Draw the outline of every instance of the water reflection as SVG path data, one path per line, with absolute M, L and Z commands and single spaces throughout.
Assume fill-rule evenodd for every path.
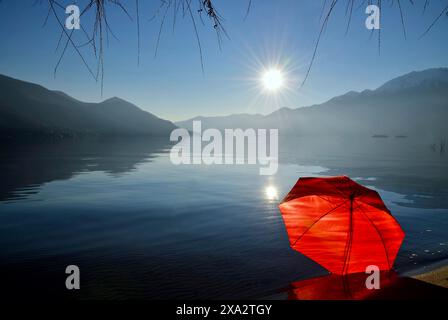
M 55 143 L 22 144 L 14 145 L 1 145 L 0 170 L 0 201 L 23 199 L 38 192 L 40 187 L 46 183 L 59 180 L 66 180 L 78 174 L 97 171 L 104 172 L 114 176 L 119 176 L 134 170 L 139 163 L 149 162 L 161 152 L 165 151 L 169 146 L 166 139 L 155 138 L 110 139 L 89 139 L 78 141 L 67 141 Z
M 437 286 L 408 277 L 399 277 L 394 271 L 380 273 L 380 289 L 368 289 L 366 286 L 367 275 L 363 273 L 358 273 L 342 276 L 333 274 L 325 276 L 298 281 L 291 283 L 288 293 L 288 300 L 355 300 L 378 299 L 382 300 L 387 299 L 440 299 L 443 297 L 448 297 L 448 290 L 444 288 Z
M 291 283 L 288 293 L 288 299 L 293 300 L 362 300 L 373 294 L 376 291 L 367 289 L 365 282 L 368 275 L 361 273 L 356 273 L 343 276 L 334 274 L 298 281 Z M 380 274 L 380 288 L 384 288 L 390 285 L 397 277 L 395 273 L 391 272 L 384 272 Z
M 278 193 L 277 188 L 271 185 L 270 185 L 265 188 L 265 195 L 267 200 L 271 201 L 278 200 Z
M 372 186 L 382 190 L 401 194 L 403 199 L 399 204 L 406 207 L 417 208 L 448 209 L 448 159 L 446 154 L 442 155 L 431 152 L 429 139 L 415 137 L 411 139 L 368 139 L 348 137 L 301 137 L 292 139 L 288 137 L 280 137 L 279 156 L 280 165 L 288 164 L 329 168 L 324 174 L 331 176 L 345 175 L 355 178 L 359 183 Z

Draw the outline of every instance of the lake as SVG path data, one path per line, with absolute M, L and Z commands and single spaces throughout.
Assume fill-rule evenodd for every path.
M 352 139 L 320 137 L 308 138 L 289 137 L 280 139 L 279 170 L 275 176 L 260 176 L 258 165 L 173 165 L 170 161 L 168 139 L 139 139 L 68 141 L 55 143 L 23 144 L 1 147 L 0 170 L 0 270 L 3 297 L 9 298 L 142 299 L 258 299 L 280 295 L 294 281 L 325 274 L 325 270 L 301 254 L 291 249 L 278 207 L 279 203 L 301 176 L 322 176 L 347 175 L 362 184 L 377 190 L 406 233 L 405 239 L 394 266 L 399 275 L 413 273 L 446 263 L 448 256 L 448 156 L 431 148 L 428 140 L 418 142 L 408 138 L 374 138 Z M 72 264 L 79 266 L 81 273 L 81 290 L 69 291 L 65 289 L 65 267 Z

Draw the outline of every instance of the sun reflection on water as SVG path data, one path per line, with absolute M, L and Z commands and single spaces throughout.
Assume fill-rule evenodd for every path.
M 271 185 L 265 188 L 265 193 L 266 199 L 271 201 L 273 200 L 277 200 L 278 198 L 278 193 L 277 188 Z

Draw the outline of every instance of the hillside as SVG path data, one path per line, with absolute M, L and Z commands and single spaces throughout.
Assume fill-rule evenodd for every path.
M 161 119 L 120 98 L 112 98 L 99 103 L 88 103 L 77 100 L 60 91 L 51 91 L 39 85 L 0 75 L 0 132 L 3 138 L 7 137 L 11 139 L 22 136 L 30 136 L 34 137 L 45 136 L 60 137 L 73 136 L 109 136 L 140 135 L 163 136 L 169 135 L 175 127 L 171 122 Z

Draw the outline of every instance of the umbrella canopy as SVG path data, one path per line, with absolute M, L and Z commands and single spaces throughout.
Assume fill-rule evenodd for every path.
M 346 176 L 325 178 L 300 178 L 296 184 L 284 199 L 279 206 L 288 234 L 291 247 L 318 263 L 332 273 L 337 274 L 346 274 L 366 271 L 366 266 L 375 265 L 381 270 L 390 270 L 394 263 L 395 259 L 404 237 L 404 233 L 400 226 L 385 205 L 378 193 L 359 184 Z

